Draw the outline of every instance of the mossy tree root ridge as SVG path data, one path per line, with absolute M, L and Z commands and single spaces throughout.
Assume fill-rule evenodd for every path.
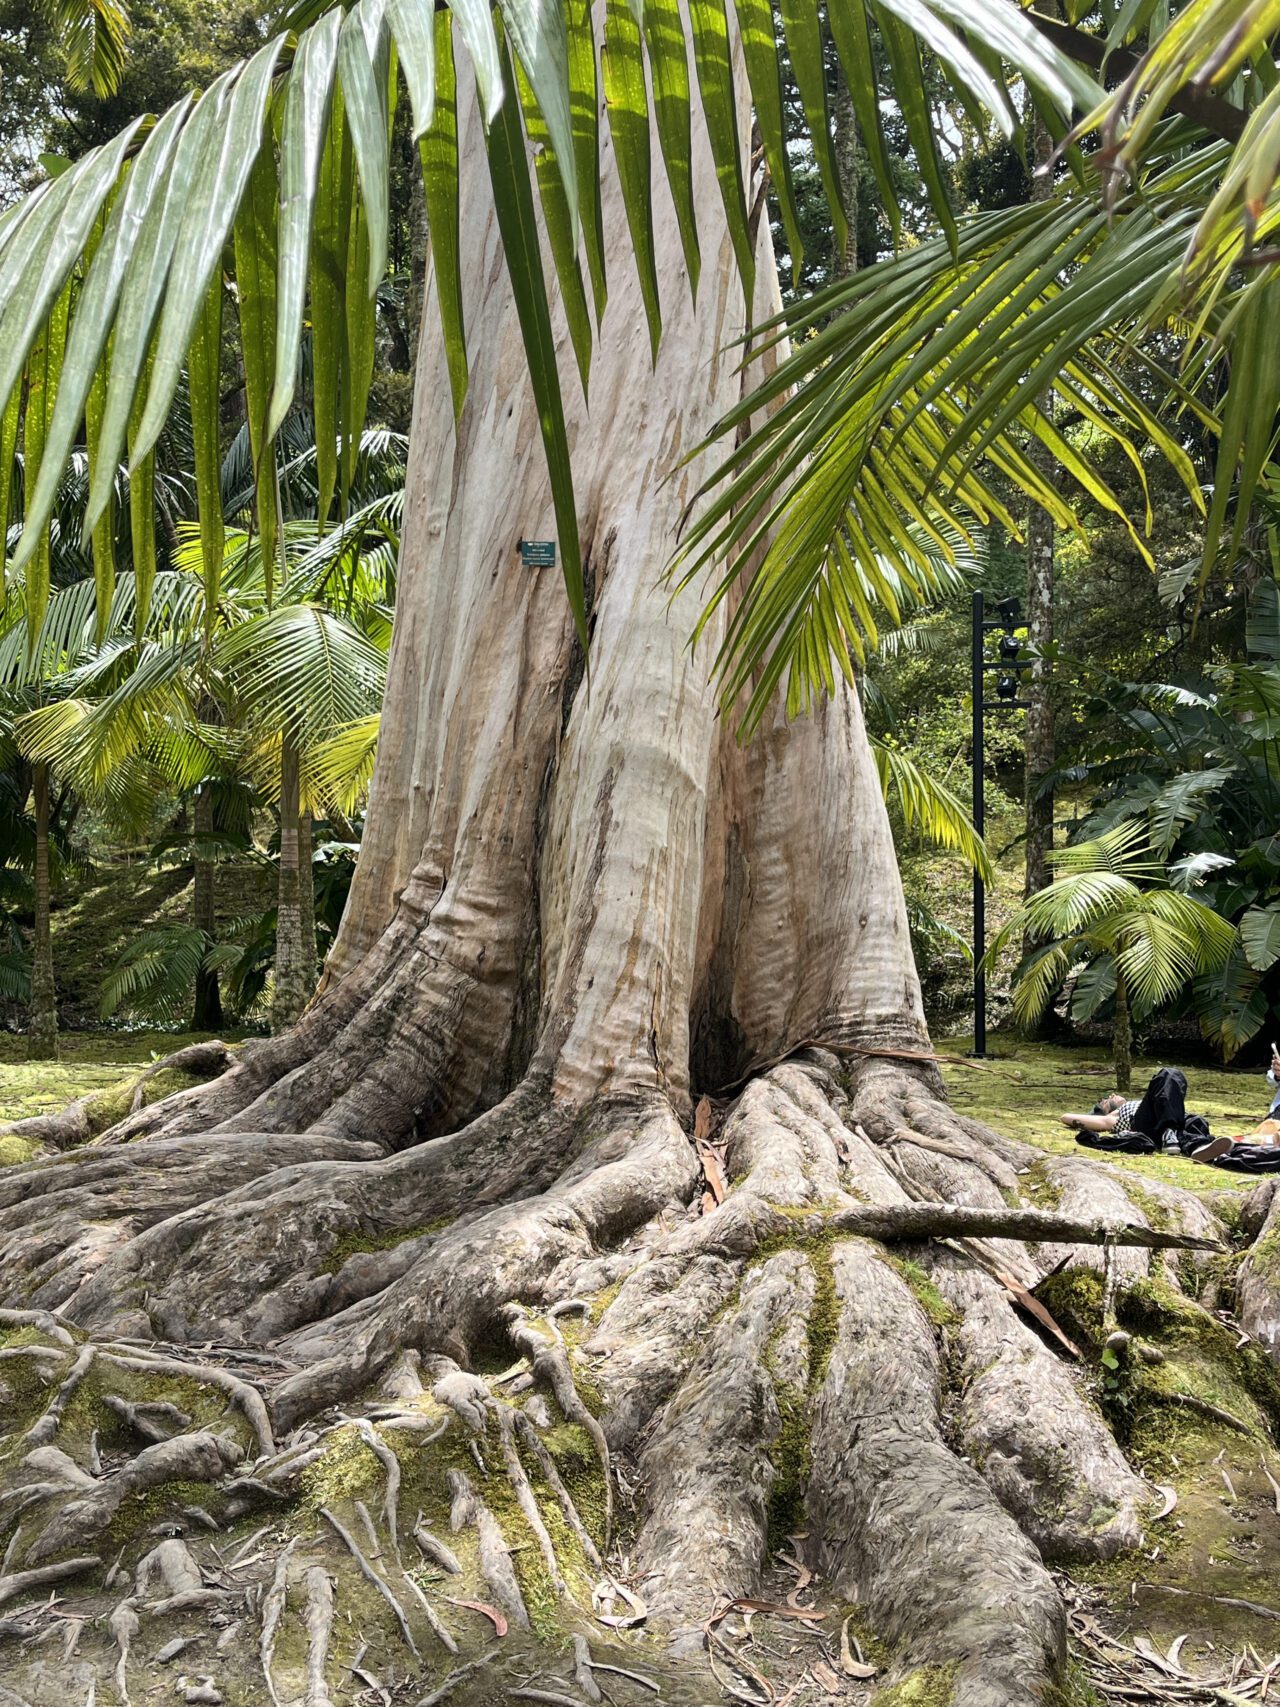
M 1123 1261 L 1164 1289 L 1177 1287 L 1176 1254 L 1198 1259 L 1226 1230 L 1174 1192 L 1153 1217 L 1100 1169 L 1105 1218 L 1009 1201 L 1025 1157 L 945 1108 L 923 1068 L 872 1059 L 846 1079 L 836 1058 L 813 1049 L 752 1081 L 727 1112 L 722 1131 L 728 1195 L 707 1213 L 697 1152 L 667 1100 L 650 1092 L 568 1108 L 534 1087 L 450 1136 L 390 1157 L 331 1138 L 278 1139 L 283 1167 L 269 1168 L 264 1136 L 219 1134 L 201 1162 L 195 1136 L 86 1152 L 25 1170 L 31 1190 L 0 1205 L 0 1237 L 31 1269 L 12 1269 L 1 1373 L 15 1424 L 0 1441 L 0 1504 L 15 1679 L 25 1679 L 48 1582 L 88 1619 L 63 1681 L 110 1680 L 130 1616 L 141 1620 L 125 1669 L 135 1699 L 162 1675 L 147 1658 L 179 1613 L 207 1631 L 205 1671 L 234 1688 L 237 1644 L 217 1645 L 247 1584 L 271 1610 L 270 1641 L 248 1644 L 261 1688 L 260 1647 L 279 1697 L 341 1707 L 352 1687 L 349 1611 L 374 1643 L 361 1665 L 482 1698 L 487 1668 L 466 1671 L 496 1612 L 516 1644 L 570 1631 L 597 1643 L 627 1626 L 667 1631 L 685 1654 L 723 1599 L 761 1594 L 777 1547 L 798 1533 L 825 1604 L 856 1602 L 881 1643 L 883 1685 L 942 1675 L 959 1707 L 1015 1707 L 1030 1676 L 1048 1688 L 1061 1672 L 1066 1623 L 1046 1560 L 1107 1559 L 1140 1540 L 1151 1494 L 1108 1430 L 1087 1378 L 1012 1307 L 1012 1287 L 1034 1287 L 1068 1248 L 1083 1262 Z M 182 1531 L 184 1587 L 155 1599 L 137 1587 L 159 1571 L 157 1529 Z M 47 1242 L 79 1214 L 82 1238 L 53 1259 Z M 634 1664 L 662 1671 L 661 1649 L 639 1649 Z

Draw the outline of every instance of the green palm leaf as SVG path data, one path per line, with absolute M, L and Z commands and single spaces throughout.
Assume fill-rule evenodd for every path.
M 942 783 L 924 771 L 903 752 L 873 738 L 871 748 L 885 798 L 896 798 L 908 828 L 917 828 L 924 837 L 936 845 L 958 851 L 988 883 L 994 880 L 994 869 L 987 850 L 962 802 Z

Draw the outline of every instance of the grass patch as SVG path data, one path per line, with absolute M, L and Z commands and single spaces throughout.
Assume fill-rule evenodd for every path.
M 58 1111 L 76 1099 L 98 1092 L 101 1099 L 93 1111 L 92 1124 L 100 1131 L 129 1112 L 134 1084 L 140 1072 L 155 1060 L 193 1043 L 208 1040 L 213 1034 L 148 1031 L 61 1033 L 56 1060 L 28 1060 L 26 1038 L 0 1033 L 0 1124 Z M 155 1076 L 146 1087 L 145 1100 L 148 1104 L 198 1081 L 189 1075 L 168 1070 Z M 30 1160 L 32 1152 L 26 1139 L 0 1139 L 0 1166 Z M 229 1039 L 236 1034 L 224 1031 L 221 1035 Z
M 1058 1118 L 1063 1112 L 1086 1112 L 1115 1084 L 1108 1053 L 1101 1048 L 1064 1046 L 999 1036 L 994 1039 L 995 1057 L 978 1064 L 966 1065 L 961 1060 L 972 1039 L 954 1038 L 938 1044 L 939 1052 L 953 1060 L 942 1067 L 948 1096 L 957 1111 L 1053 1156 L 1099 1155 L 1080 1146 Z M 1189 1081 L 1188 1109 L 1206 1116 L 1215 1135 L 1251 1129 L 1265 1110 L 1266 1085 L 1257 1071 L 1232 1071 L 1160 1058 L 1134 1060 L 1135 1095 L 1159 1066 L 1182 1066 Z M 1129 1176 L 1139 1190 L 1144 1179 L 1198 1192 L 1249 1192 L 1257 1183 L 1257 1177 L 1200 1166 L 1186 1159 L 1157 1153 L 1149 1156 L 1106 1155 L 1104 1159 Z M 1042 1207 L 1054 1206 L 1043 1188 L 1028 1198 Z M 1034 1170 L 1022 1177 L 1028 1184 L 1045 1177 Z

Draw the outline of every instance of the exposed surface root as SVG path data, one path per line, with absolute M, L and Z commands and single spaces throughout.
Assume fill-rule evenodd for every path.
M 17 1136 L 59 1151 L 96 1140 L 106 1140 L 115 1136 L 120 1092 L 113 1090 L 95 1092 L 72 1102 L 62 1109 L 0 1124 L 0 1136 Z M 131 1087 L 131 1115 L 144 1108 L 148 1088 L 161 1073 L 172 1072 L 208 1079 L 224 1072 L 233 1059 L 229 1047 L 220 1041 L 214 1040 L 189 1045 L 152 1063 L 140 1074 Z
M 16 1427 L 0 1439 L 0 1598 L 25 1604 L 13 1627 L 23 1645 L 41 1629 L 38 1595 L 53 1583 L 89 1593 L 73 1665 L 140 1698 L 157 1680 L 152 1624 L 192 1657 L 189 1688 L 253 1691 L 307 1707 L 343 1707 L 356 1690 L 417 1688 L 407 1699 L 491 1699 L 474 1644 L 506 1626 L 503 1650 L 556 1631 L 674 1629 L 694 1695 L 766 1699 L 770 1661 L 724 1613 L 729 1602 L 772 1604 L 780 1550 L 804 1576 L 815 1640 L 838 1602 L 857 1601 L 882 1684 L 945 1689 L 963 1707 L 1012 1707 L 1060 1679 L 1064 1629 L 1059 1595 L 1040 1558 L 1110 1561 L 1138 1543 L 1157 1504 L 1105 1421 L 1122 1414 L 1098 1369 L 1109 1296 L 1144 1404 L 1265 1445 L 1270 1403 L 1260 1376 L 1216 1394 L 1168 1334 L 1214 1333 L 1212 1357 L 1230 1360 L 1231 1335 L 1178 1290 L 1225 1232 L 1210 1210 L 1177 1190 L 1139 1191 L 1120 1170 L 1070 1157 L 1036 1167 L 1052 1207 L 1021 1201 L 1030 1155 L 951 1115 L 914 1070 L 872 1060 L 847 1090 L 819 1053 L 752 1081 L 715 1134 L 718 1191 L 705 1191 L 701 1157 L 661 1098 L 632 1099 L 569 1112 L 519 1099 L 454 1135 L 392 1158 L 346 1153 L 302 1165 L 282 1138 L 283 1166 L 265 1172 L 265 1139 L 159 1140 L 30 1168 L 31 1197 L 0 1208 L 0 1232 L 42 1278 L 34 1306 L 18 1266 L 0 1330 L 0 1366 Z M 597 1665 L 581 1645 L 559 1670 L 507 1671 L 503 1687 L 591 1701 Z M 107 1249 L 56 1256 L 39 1242 L 95 1201 Z M 1027 1311 L 1027 1292 L 1066 1256 L 1045 1297 L 1081 1360 Z M 257 1628 L 251 1680 L 235 1658 L 245 1618 Z M 646 1689 L 620 1654 L 609 1689 Z M 166 1181 L 183 1187 L 172 1215 L 162 1214 Z M 167 1325 L 179 1343 L 146 1340 Z
M 1258 1228 L 1254 1242 L 1241 1265 L 1238 1277 L 1239 1313 L 1242 1326 L 1266 1346 L 1273 1357 L 1280 1363 L 1280 1193 L 1274 1189 L 1274 1182 L 1268 1181 L 1260 1190 L 1259 1202 L 1251 1205 L 1255 1217 L 1262 1211 L 1261 1224 Z
M 646 1601 L 659 1616 L 703 1622 L 714 1609 L 706 1600 L 712 1590 L 734 1597 L 753 1592 L 765 1564 L 769 1503 L 781 1479 L 790 1479 L 793 1502 L 803 1485 L 797 1407 L 803 1407 L 810 1374 L 805 1322 L 818 1287 L 811 1263 L 797 1252 L 780 1252 L 746 1274 L 737 1303 L 716 1325 L 706 1349 L 664 1411 L 639 1463 L 649 1494 L 649 1513 L 636 1541 Z
M 877 1628 L 903 1647 L 902 1675 L 924 1665 L 955 1666 L 954 1699 L 958 1707 L 1020 1707 L 1055 1678 L 1064 1652 L 1065 1625 L 1058 1593 L 1031 1543 L 996 1501 L 979 1474 L 949 1451 L 941 1431 L 941 1371 L 933 1332 L 906 1284 L 869 1247 L 841 1242 L 832 1253 L 840 1326 L 817 1404 L 812 1449 L 814 1494 L 809 1509 L 818 1559 L 840 1589 L 866 1607 Z
M 1010 1309 L 1005 1291 L 985 1273 L 951 1252 L 939 1252 L 928 1265 L 941 1294 L 957 1314 L 953 1336 L 961 1394 L 956 1423 L 964 1453 L 978 1468 L 998 1500 L 1049 1559 L 1109 1558 L 1140 1543 L 1142 1511 L 1150 1505 L 1150 1492 L 1129 1467 L 1099 1413 L 1082 1398 L 1079 1375 Z

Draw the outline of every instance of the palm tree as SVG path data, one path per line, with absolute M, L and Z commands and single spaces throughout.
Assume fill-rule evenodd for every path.
M 1073 973 L 1089 980 L 1095 1009 L 1109 996 L 1114 1001 L 1113 1052 L 1118 1088 L 1129 1090 L 1132 1073 L 1132 1018 L 1142 1018 L 1183 991 L 1196 978 L 1224 968 L 1237 944 L 1236 928 L 1205 904 L 1169 885 L 1164 865 L 1151 858 L 1144 827 L 1126 822 L 1094 839 L 1056 851 L 1051 858 L 1060 876 L 1026 903 L 998 934 L 986 958 L 990 967 L 1009 943 L 1022 937 L 1033 947 L 1017 973 L 1013 1010 L 1019 1025 L 1032 1025 L 1042 1017 L 1058 991 Z
M 63 666 L 49 684 L 48 702 L 17 719 L 18 746 L 34 765 L 55 763 L 82 793 L 123 814 L 149 794 L 149 778 L 160 778 L 194 802 L 192 935 L 178 945 L 186 959 L 203 943 L 195 977 L 199 1029 L 215 1028 L 217 971 L 227 961 L 214 942 L 213 877 L 220 841 L 212 816 L 216 778 L 253 779 L 259 799 L 281 804 L 281 888 L 296 910 L 284 967 L 289 1019 L 296 1018 L 314 988 L 315 966 L 304 961 L 293 944 L 304 939 L 297 807 L 281 791 L 282 755 L 289 747 L 304 760 L 339 731 L 371 713 L 381 701 L 390 628 L 384 560 L 377 544 L 368 563 L 353 542 L 363 536 L 356 526 L 327 540 L 321 552 L 307 523 L 293 523 L 281 538 L 295 564 L 287 583 L 290 603 L 269 602 L 264 553 L 240 530 L 229 530 L 217 607 L 208 612 L 198 531 L 186 525 L 173 569 L 155 577 L 144 634 L 136 636 L 136 585 L 132 575 L 119 578 L 106 637 L 99 648 L 93 636 L 92 586 L 83 582 L 51 598 L 44 627 L 63 635 Z M 0 672 L 25 660 L 20 626 L 0 643 Z M 119 990 L 132 994 L 143 974 L 160 966 L 159 943 L 149 942 L 133 976 Z M 308 813 L 325 807 L 328 799 L 309 787 L 302 799 Z M 327 607 L 340 596 L 349 615 Z
M 597 26 L 585 6 L 501 0 L 493 15 L 472 5 L 435 12 L 413 0 L 341 8 L 309 0 L 281 12 L 280 29 L 253 59 L 227 73 L 198 101 L 171 110 L 145 135 L 138 125 L 15 208 L 0 228 L 0 299 L 6 302 L 0 398 L 9 397 L 49 315 L 71 316 L 60 372 L 60 405 L 47 424 L 50 470 L 71 453 L 81 413 L 99 385 L 88 534 L 108 503 L 108 475 L 127 450 L 131 467 L 144 469 L 187 365 L 194 387 L 220 329 L 214 276 L 233 237 L 248 414 L 263 531 L 273 531 L 269 446 L 293 402 L 308 279 L 321 514 L 345 502 L 372 369 L 373 295 L 386 270 L 390 66 L 399 61 L 421 143 L 441 322 L 457 409 L 467 393 L 467 362 L 456 233 L 458 168 L 453 33 L 465 41 L 487 123 L 490 175 L 540 411 L 566 588 L 585 641 L 585 596 L 559 375 L 550 359 L 547 290 L 526 239 L 532 207 L 531 164 L 520 136 L 513 59 L 518 62 L 550 249 L 585 381 L 593 342 L 578 255 L 584 252 L 597 314 L 605 301 L 605 235 L 599 224 L 596 54 L 578 50 Z M 688 189 L 689 82 L 685 25 L 676 12 L 641 29 L 609 10 L 602 90 L 623 163 L 622 187 L 653 340 L 661 335 L 662 311 L 652 258 L 650 184 L 630 141 L 650 124 L 645 59 L 664 90 L 656 133 L 678 208 L 692 284 L 697 280 L 697 214 Z M 952 223 L 924 90 L 924 59 L 935 54 L 954 85 L 1008 135 L 1019 123 L 1000 84 L 951 25 L 955 0 L 875 0 L 874 17 L 892 43 L 904 117 L 942 219 Z M 1100 91 L 1088 74 L 1007 0 L 982 0 L 964 8 L 964 29 L 1026 77 L 1055 132 L 1075 107 L 1095 108 Z M 755 269 L 740 142 L 732 116 L 733 37 L 713 8 L 691 14 L 703 106 L 747 299 Z M 773 181 L 792 230 L 795 226 L 774 42 L 751 26 L 746 66 Z M 837 49 L 874 163 L 883 161 L 874 89 L 869 94 L 862 20 L 832 17 Z M 787 39 L 808 116 L 826 112 L 817 16 L 790 8 Z M 822 680 L 825 659 L 844 657 L 839 635 L 857 616 L 824 611 L 824 640 L 790 632 L 779 668 L 806 655 L 798 680 Z M 51 499 L 51 473 L 33 496 L 15 562 L 42 577 L 36 546 Z M 899 482 L 882 489 L 881 508 L 915 522 L 922 506 Z M 812 139 L 842 227 L 831 142 L 819 128 Z M 201 514 L 212 511 L 216 467 L 197 456 Z M 844 576 L 861 584 L 867 575 L 861 539 L 854 539 Z M 957 490 L 956 515 L 984 499 L 982 484 L 971 478 Z M 903 571 L 927 585 L 927 567 L 908 552 Z M 203 420 L 208 389 L 202 379 L 192 416 Z M 898 551 L 883 524 L 868 536 Z M 99 237 L 98 215 L 116 192 Z M 1042 488 L 1021 462 L 1014 471 Z

